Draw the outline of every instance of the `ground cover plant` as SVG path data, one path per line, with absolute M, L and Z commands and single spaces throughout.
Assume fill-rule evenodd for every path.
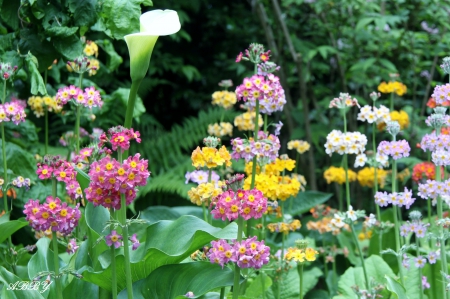
M 448 256 L 450 180 L 447 167 L 450 163 L 449 143 L 450 69 L 448 19 L 450 5 L 436 1 L 304 1 L 251 1 L 247 3 L 146 1 L 58 1 L 26 0 L 0 2 L 0 91 L 1 160 L 0 175 L 0 298 L 9 298 L 306 298 L 419 298 L 450 298 Z M 216 33 L 222 30 L 231 36 L 229 41 Z

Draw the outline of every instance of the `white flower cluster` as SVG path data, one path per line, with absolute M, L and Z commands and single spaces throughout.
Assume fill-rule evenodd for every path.
M 361 108 L 359 113 L 357 119 L 361 121 L 366 121 L 370 123 L 376 122 L 377 124 L 382 122 L 386 123 L 386 122 L 391 120 L 388 108 L 380 104 L 380 108 L 374 107 L 367 105 L 366 105 Z
M 359 132 L 351 132 L 343 133 L 338 130 L 334 130 L 327 135 L 327 141 L 325 145 L 326 153 L 330 155 L 335 152 L 341 155 L 346 154 L 357 154 L 355 163 L 355 167 L 364 166 L 365 162 L 367 161 L 367 157 L 364 153 L 367 142 L 367 137 Z

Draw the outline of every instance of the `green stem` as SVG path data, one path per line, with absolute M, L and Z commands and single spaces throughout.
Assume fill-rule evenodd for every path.
M 113 299 L 117 299 L 117 284 L 116 269 L 115 250 L 115 248 L 113 244 L 111 247 L 111 266 L 112 284 L 112 297 Z
M 240 285 L 240 267 L 239 267 L 236 262 L 235 266 L 234 273 L 233 296 L 233 299 L 238 299 L 239 295 Z M 237 242 L 241 242 L 242 240 L 242 235 L 244 223 L 244 219 L 240 216 L 237 220 L 238 229 L 237 238 Z
M 358 251 L 360 257 L 363 270 L 364 274 L 365 282 L 366 289 L 369 290 L 369 282 L 365 264 L 364 261 L 364 257 L 359 243 L 358 240 L 353 223 L 351 223 L 350 228 L 351 226 L 352 235 Z
M 303 299 L 303 265 L 302 263 L 298 263 L 297 265 L 297 269 L 299 276 L 299 299 Z
M 346 190 L 345 188 L 346 194 L 347 210 L 351 204 L 350 197 L 350 191 L 348 175 L 348 154 L 344 154 L 343 165 L 344 163 L 345 177 L 346 181 L 345 182 Z
M 391 112 L 394 111 L 394 92 L 391 93 L 390 102 L 390 110 Z
M 5 186 L 5 188 L 3 188 L 3 193 L 4 205 L 5 213 L 8 213 L 7 191 L 6 185 L 7 186 L 8 185 L 7 176 L 7 167 L 6 148 L 5 133 L 4 122 L 1 123 L 2 144 L 2 149 L 3 169 L 3 179 L 4 181 L 3 186 Z
M 212 225 L 212 217 L 211 210 L 210 212 L 208 207 L 208 223 Z M 211 183 L 212 177 L 212 169 L 209 169 L 208 178 L 208 182 Z M 212 198 L 210 198 L 209 201 L 210 204 Z
M 372 139 L 373 151 L 375 158 L 377 153 L 376 146 L 376 124 L 377 123 L 373 122 L 372 127 Z M 374 168 L 374 193 L 376 194 L 378 191 L 378 162 L 376 162 Z M 379 252 L 383 251 L 382 250 L 383 231 L 380 229 L 378 233 L 379 235 Z M 380 208 L 378 204 L 375 204 L 376 208 L 376 214 L 378 222 L 381 224 L 381 215 Z
M 422 277 L 422 268 L 420 267 L 418 267 L 419 271 L 419 275 L 418 284 L 420 289 L 419 296 L 420 299 L 423 299 L 423 294 Z M 417 236 L 416 236 L 415 240 L 416 244 L 416 254 L 418 258 L 420 255 L 419 249 L 420 247 L 419 240 Z
M 126 223 L 126 203 L 125 194 L 121 194 L 121 207 L 120 211 L 122 215 L 121 223 L 122 225 L 122 229 L 124 248 L 125 265 L 126 283 L 127 289 L 128 299 L 132 299 L 133 297 L 132 279 L 131 272 L 130 257 L 129 248 L 128 231 L 128 227 Z
M 294 173 L 297 174 L 298 165 L 299 163 L 299 159 L 300 155 L 298 151 L 296 149 L 296 162 L 294 170 Z
M 206 210 L 205 203 L 206 202 L 202 201 L 202 208 L 204 221 L 206 222 L 208 221 L 207 216 Z
M 267 129 L 268 123 L 267 125 L 268 119 L 267 114 L 265 114 L 264 117 L 264 131 L 267 135 Z
M 224 299 L 225 297 L 225 287 L 222 287 L 220 293 L 220 299 Z
M 127 108 L 125 118 L 124 127 L 129 129 L 130 128 L 131 128 L 135 104 L 138 90 L 142 80 L 135 80 L 137 81 L 132 81 L 132 83 L 130 89 L 130 93 L 129 95 Z
M 48 108 L 49 107 L 45 106 L 45 133 L 44 131 L 45 137 L 45 147 L 44 152 L 45 150 L 45 155 L 49 154 L 48 153 Z M 47 70 L 45 70 L 44 75 L 44 83 L 46 90 L 46 94 L 47 92 Z
M 59 264 L 58 245 L 56 231 L 52 231 L 52 239 L 53 247 L 54 259 L 53 257 L 54 263 L 55 281 L 56 287 L 57 299 L 63 299 L 61 281 L 60 282 L 59 271 Z

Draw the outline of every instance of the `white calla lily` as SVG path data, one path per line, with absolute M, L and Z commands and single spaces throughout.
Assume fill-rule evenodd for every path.
M 179 31 L 181 26 L 177 12 L 172 10 L 154 10 L 144 13 L 140 18 L 140 32 L 127 35 L 124 38 L 128 47 L 130 58 L 130 74 L 132 81 L 125 121 L 125 127 L 130 128 L 132 116 L 134 109 L 134 105 L 137 91 L 142 80 L 145 77 L 148 70 L 153 49 L 159 36 L 170 35 Z

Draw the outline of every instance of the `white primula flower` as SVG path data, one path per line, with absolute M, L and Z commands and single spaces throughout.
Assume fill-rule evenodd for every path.
M 377 221 L 374 214 L 371 213 L 367 219 L 366 222 L 367 227 L 369 228 L 375 225 Z
M 337 214 L 335 214 L 333 219 L 330 222 L 331 225 L 337 228 L 341 228 L 345 226 L 345 224 L 342 217 L 341 217 Z
M 357 219 L 357 217 L 355 211 L 354 211 L 352 206 L 350 204 L 349 209 L 346 213 L 348 218 L 352 220 L 352 221 L 356 221 Z
M 367 156 L 364 154 L 361 154 L 357 155 L 354 165 L 355 168 L 359 167 L 363 167 L 365 164 L 367 160 Z
M 384 155 L 377 153 L 376 157 L 376 161 L 381 165 L 378 166 L 387 167 L 388 165 L 388 156 L 386 155 Z

